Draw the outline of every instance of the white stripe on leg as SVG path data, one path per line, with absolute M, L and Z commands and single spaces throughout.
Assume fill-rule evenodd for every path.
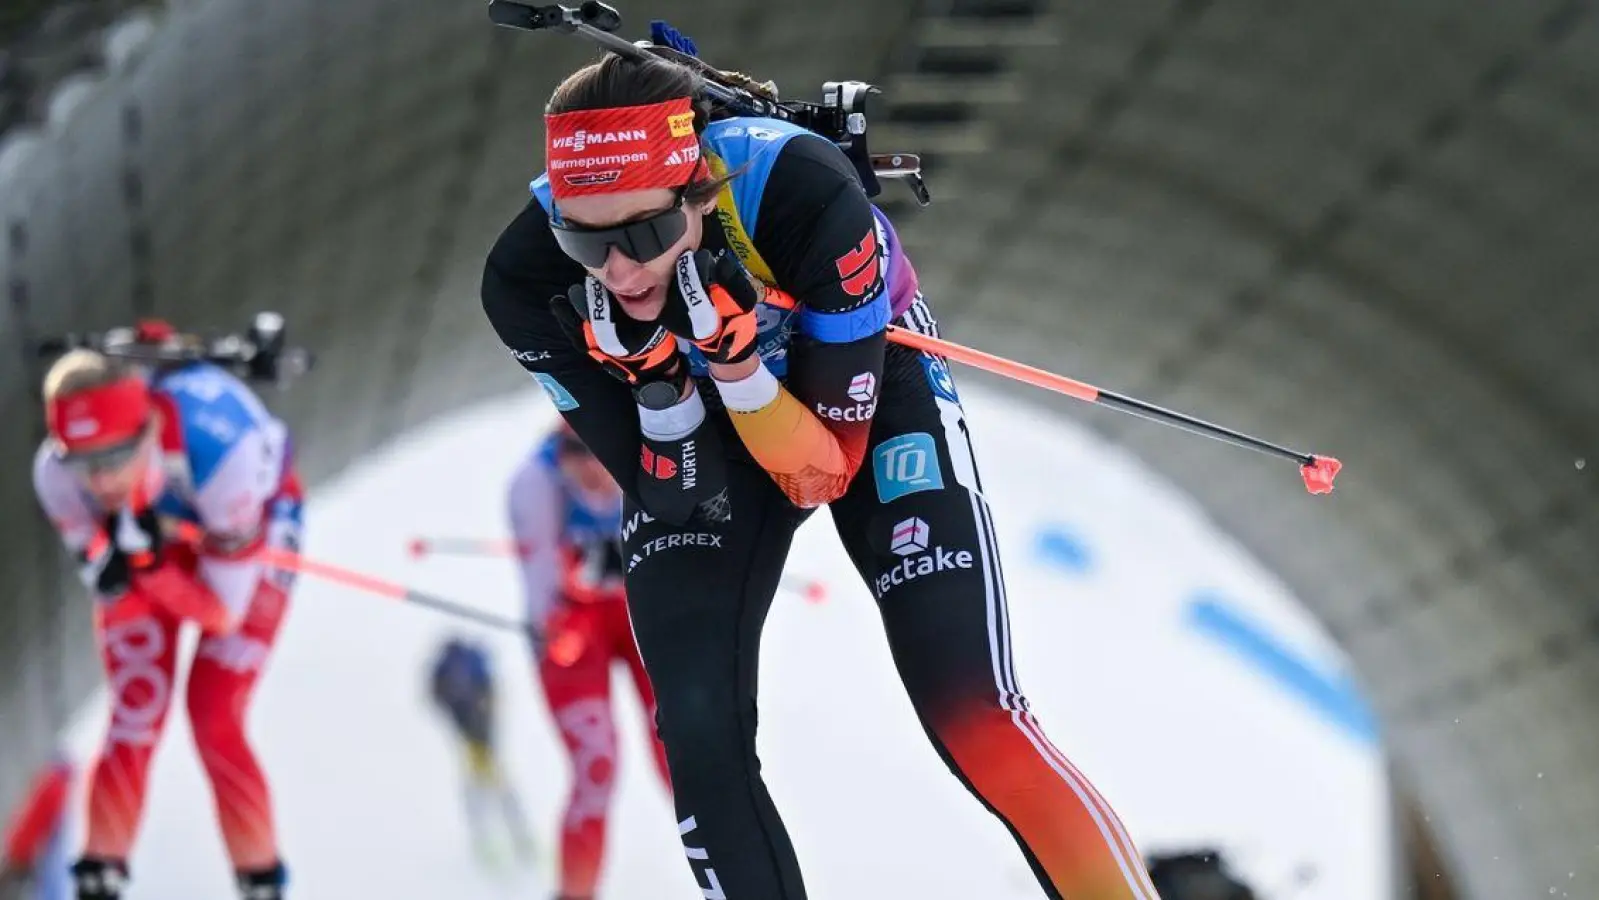
M 998 564 L 998 549 L 985 503 L 973 493 L 971 499 L 983 565 L 988 617 L 989 643 L 1000 705 L 1011 713 L 1011 720 L 1040 756 L 1070 789 L 1093 820 L 1135 898 L 1139 900 L 1158 900 L 1158 895 L 1149 887 L 1143 865 L 1126 836 L 1119 821 L 1095 790 L 1049 741 L 1026 708 L 1018 689 L 1008 639 L 1002 639 L 1001 633 L 1010 634 L 1002 576 Z

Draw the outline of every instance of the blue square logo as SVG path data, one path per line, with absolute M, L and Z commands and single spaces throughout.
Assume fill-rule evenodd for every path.
M 538 382 L 557 410 L 563 412 L 578 408 L 580 404 L 554 377 L 542 372 L 532 373 L 532 377 Z
M 944 359 L 924 353 L 919 357 L 932 391 L 935 396 L 953 403 L 960 402 L 948 364 Z
M 943 483 L 936 443 L 931 434 L 919 432 L 898 436 L 879 445 L 874 452 L 873 461 L 874 477 L 879 501 L 885 504 L 904 496 L 917 492 L 943 489 Z

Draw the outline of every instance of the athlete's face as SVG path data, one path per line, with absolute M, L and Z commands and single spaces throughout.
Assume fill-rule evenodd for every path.
M 612 293 L 628 316 L 640 321 L 652 321 L 659 317 L 667 298 L 667 289 L 678 257 L 699 247 L 703 234 L 703 217 L 714 209 L 715 200 L 696 205 L 685 205 L 686 230 L 676 244 L 654 259 L 639 263 L 612 246 L 603 267 L 586 269 Z M 612 227 L 639 221 L 670 210 L 677 204 L 677 191 L 666 187 L 609 194 L 580 195 L 560 201 L 560 214 L 565 221 L 584 229 Z
M 120 509 L 128 504 L 138 486 L 152 475 L 157 449 L 157 427 L 153 424 L 145 433 L 126 448 L 115 448 L 105 453 L 78 459 L 68 459 L 68 466 L 100 507 L 106 510 Z

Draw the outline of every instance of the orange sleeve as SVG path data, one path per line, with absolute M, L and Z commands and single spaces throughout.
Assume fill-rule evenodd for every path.
M 867 429 L 852 429 L 848 437 L 842 438 L 827 428 L 817 416 L 783 386 L 779 385 L 775 398 L 760 408 L 745 412 L 729 409 L 730 418 L 744 445 L 790 499 L 801 508 L 811 508 L 831 502 L 845 493 L 859 468 L 865 451 L 868 433 Z

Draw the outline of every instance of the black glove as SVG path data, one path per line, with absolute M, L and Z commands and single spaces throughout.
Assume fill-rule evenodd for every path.
M 681 371 L 680 358 L 674 336 L 658 323 L 641 322 L 628 316 L 599 281 L 590 275 L 582 285 L 574 285 L 565 296 L 557 295 L 550 300 L 552 310 L 558 322 L 574 345 L 598 362 L 606 372 L 633 387 L 655 381 L 668 380 L 674 371 Z
M 714 252 L 702 249 L 679 256 L 661 321 L 672 333 L 692 342 L 710 363 L 733 364 L 743 361 L 757 350 L 758 318 L 754 311 L 761 298 L 761 293 L 734 254 L 726 250 Z
M 135 573 L 152 569 L 158 565 L 164 542 L 158 517 L 153 508 L 147 508 L 136 516 L 125 511 L 108 515 L 101 524 L 108 541 L 106 548 L 92 558 L 85 551 L 80 568 L 80 577 L 89 588 L 101 596 L 113 598 L 121 596 L 131 587 L 131 579 Z

